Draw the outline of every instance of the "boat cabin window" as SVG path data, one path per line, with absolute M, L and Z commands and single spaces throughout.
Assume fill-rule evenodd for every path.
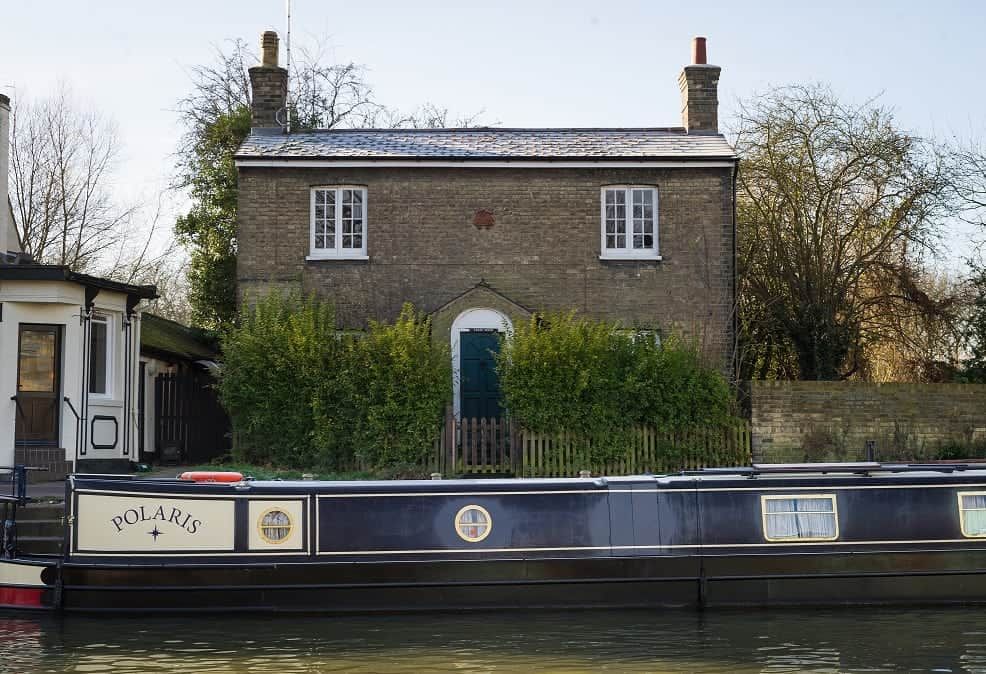
M 486 509 L 477 505 L 468 505 L 459 510 L 455 519 L 455 529 L 460 538 L 468 542 L 480 542 L 488 536 L 492 527 L 492 518 Z
M 961 528 L 964 537 L 986 537 L 986 492 L 959 492 L 958 498 Z
M 259 532 L 263 540 L 270 544 L 277 544 L 284 543 L 290 535 L 293 525 L 290 516 L 284 511 L 277 509 L 272 509 L 267 511 L 261 516 L 259 524 Z
M 834 540 L 838 538 L 838 519 L 835 494 L 805 494 L 803 495 L 779 495 L 761 496 L 764 538 L 772 542 L 801 541 L 819 541 Z

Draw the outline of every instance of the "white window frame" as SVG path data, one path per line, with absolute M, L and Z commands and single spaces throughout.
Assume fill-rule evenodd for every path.
M 115 333 L 113 328 L 115 323 L 111 314 L 98 311 L 94 311 L 90 318 L 89 368 L 93 358 L 91 341 L 92 325 L 98 323 L 105 325 L 106 329 L 105 378 L 105 391 L 101 393 L 91 391 L 92 384 L 91 372 L 86 373 L 88 380 L 88 397 L 104 400 L 112 399 L 114 387 L 114 337 Z
M 833 541 L 838 539 L 840 531 L 837 498 L 835 494 L 796 494 L 774 495 L 761 495 L 761 505 L 762 527 L 764 539 L 770 542 L 799 544 L 804 542 Z M 815 537 L 772 537 L 768 535 L 768 529 L 767 520 L 769 515 L 777 515 L 794 514 L 785 512 L 777 513 L 768 513 L 766 503 L 772 500 L 798 500 L 800 499 L 826 499 L 832 502 L 832 511 L 819 511 L 819 513 L 832 514 L 834 521 L 834 532 L 833 536 Z M 797 511 L 795 512 L 808 514 L 814 511 Z
M 310 192 L 309 254 L 307 260 L 330 260 L 334 259 L 357 260 L 368 260 L 367 249 L 367 243 L 368 191 L 366 186 L 356 185 L 319 185 L 311 187 Z M 361 248 L 342 248 L 342 190 L 360 191 L 362 195 L 362 221 Z M 315 216 L 316 194 L 321 191 L 335 191 L 335 239 L 333 248 L 315 248 Z
M 970 496 L 986 496 L 986 491 L 959 491 L 957 495 L 958 508 L 961 534 L 966 538 L 986 538 L 986 533 L 979 534 L 973 533 L 968 533 L 966 529 L 966 523 L 964 513 L 970 510 L 981 510 L 976 508 L 963 508 L 963 497 Z
M 659 191 L 657 186 L 651 185 L 628 184 L 624 185 L 606 185 L 600 188 L 600 259 L 607 260 L 661 260 L 659 241 Z M 633 249 L 633 235 L 632 194 L 634 190 L 651 190 L 653 197 L 653 248 Z M 626 197 L 626 234 L 627 248 L 606 248 L 606 192 L 624 190 Z

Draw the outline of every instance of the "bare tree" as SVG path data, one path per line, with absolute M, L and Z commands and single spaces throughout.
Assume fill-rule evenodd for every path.
M 42 262 L 66 265 L 76 270 L 95 270 L 105 249 L 118 245 L 134 214 L 134 207 L 120 204 L 113 196 L 112 182 L 119 146 L 115 124 L 96 110 L 78 104 L 67 87 L 61 85 L 51 97 L 33 102 L 17 101 L 13 112 L 11 151 L 11 193 L 17 231 L 25 251 Z
M 232 156 L 251 129 L 249 67 L 257 62 L 256 56 L 241 39 L 217 49 L 214 64 L 191 68 L 192 90 L 179 104 L 179 114 L 186 128 L 176 160 L 178 170 L 174 186 L 188 191 L 193 200 L 189 212 L 176 220 L 175 233 L 189 251 L 188 282 L 192 321 L 198 326 L 217 331 L 236 319 L 236 210 L 237 172 Z M 447 109 L 428 104 L 406 113 L 380 104 L 375 99 L 363 66 L 350 62 L 337 63 L 328 58 L 323 40 L 309 46 L 298 47 L 290 68 L 292 130 L 298 131 L 320 128 L 415 128 L 447 126 L 451 120 L 457 126 L 473 126 L 478 115 L 453 119 Z
M 293 125 L 296 130 L 342 128 L 412 128 L 467 127 L 476 125 L 483 112 L 453 116 L 449 109 L 428 103 L 408 112 L 379 103 L 367 78 L 368 71 L 365 66 L 352 62 L 334 62 L 329 57 L 327 39 L 314 39 L 312 44 L 296 46 L 290 74 Z M 248 69 L 259 61 L 256 54 L 242 39 L 228 41 L 226 48 L 216 46 L 214 63 L 190 68 L 193 91 L 179 103 L 179 111 L 185 122 L 187 134 L 181 149 L 183 155 L 203 134 L 203 130 L 222 116 L 231 116 L 251 103 L 251 93 Z
M 740 106 L 735 139 L 742 161 L 737 195 L 744 333 L 747 346 L 744 374 L 795 368 L 803 379 L 839 379 L 858 373 L 865 362 L 865 349 L 879 341 L 900 339 L 906 322 L 923 318 L 945 318 L 950 300 L 934 298 L 922 287 L 925 267 L 935 255 L 939 229 L 954 205 L 955 176 L 947 153 L 933 143 L 898 130 L 890 111 L 871 102 L 858 106 L 845 105 L 823 86 L 795 86 L 773 90 Z

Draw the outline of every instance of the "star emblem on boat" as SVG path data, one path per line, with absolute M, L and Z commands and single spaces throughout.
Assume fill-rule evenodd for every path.
M 161 535 L 162 535 L 163 532 L 159 531 L 157 527 L 155 526 L 153 530 L 147 533 L 152 536 L 156 542 L 157 537 Z

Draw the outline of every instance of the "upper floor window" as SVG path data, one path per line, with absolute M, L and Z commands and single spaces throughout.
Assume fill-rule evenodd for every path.
M 366 258 L 366 189 L 361 187 L 338 186 L 336 187 L 316 187 L 311 189 L 311 213 L 310 256 L 314 258 Z
M 602 189 L 601 214 L 602 258 L 660 259 L 658 243 L 658 195 L 657 188 L 650 186 L 607 186 Z
M 111 321 L 107 315 L 94 313 L 90 320 L 89 353 L 89 393 L 98 396 L 107 396 L 111 395 L 112 367 L 112 333 L 110 329 Z
M 770 542 L 799 541 L 822 541 L 838 539 L 838 516 L 836 506 L 836 497 L 831 494 L 805 494 L 803 495 L 773 495 L 761 497 L 764 537 Z

